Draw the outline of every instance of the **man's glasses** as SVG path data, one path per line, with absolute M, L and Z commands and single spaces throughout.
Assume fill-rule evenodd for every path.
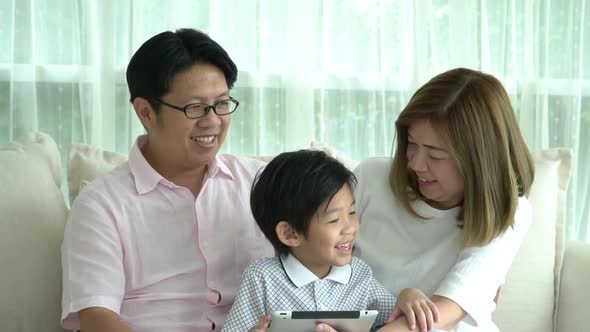
M 212 109 L 215 114 L 222 116 L 227 115 L 232 113 L 238 108 L 239 102 L 231 97 L 229 99 L 220 101 L 212 105 L 200 103 L 189 104 L 183 107 L 173 105 L 165 102 L 157 98 L 153 98 L 152 100 L 158 103 L 169 107 L 176 110 L 184 112 L 187 118 L 194 119 L 205 117 Z

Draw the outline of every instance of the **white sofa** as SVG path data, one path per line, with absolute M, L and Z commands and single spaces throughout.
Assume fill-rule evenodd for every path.
M 56 144 L 50 136 L 42 133 L 31 133 L 0 150 L 0 283 L 0 331 L 45 332 L 63 331 L 59 326 L 61 291 L 60 247 L 68 210 L 60 184 L 64 172 Z M 510 271 L 501 293 L 494 319 L 503 331 L 534 332 L 565 332 L 589 330 L 586 319 L 589 312 L 590 286 L 590 244 L 564 241 L 564 210 L 567 184 L 571 165 L 571 155 L 568 149 L 552 149 L 535 153 L 536 177 L 530 197 L 534 211 L 534 222 Z M 68 162 L 68 183 L 70 199 L 74 198 L 83 184 L 125 160 L 126 156 L 85 145 L 72 145 Z M 356 162 L 338 155 L 327 146 L 314 145 L 343 160 L 348 167 L 354 167 Z

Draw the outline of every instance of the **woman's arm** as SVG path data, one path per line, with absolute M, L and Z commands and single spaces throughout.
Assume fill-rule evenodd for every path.
M 439 296 L 433 296 L 432 300 L 438 308 L 439 316 L 438 322 L 434 323 L 432 330 L 433 329 L 451 330 L 465 317 L 466 313 L 461 307 L 450 299 Z M 420 328 L 417 326 L 413 329 L 409 328 L 409 324 L 405 316 L 401 316 L 394 321 L 384 326 L 377 331 L 380 332 L 420 332 Z M 326 324 L 318 324 L 315 330 L 317 332 L 339 332 Z
M 408 323 L 404 315 L 393 322 L 390 323 L 377 330 L 377 332 L 420 332 L 419 328 L 411 329 L 408 328 Z M 326 324 L 322 323 L 317 325 L 315 332 L 339 332 Z
M 466 312 L 455 302 L 445 297 L 435 295 L 431 298 L 437 307 L 439 312 L 439 320 L 434 325 L 435 328 L 447 330 L 451 330 L 466 316 Z
M 465 317 L 466 313 L 457 303 L 447 298 L 435 295 L 431 298 L 438 310 L 438 320 L 434 322 L 431 329 L 451 330 Z M 406 316 L 402 315 L 390 323 L 378 330 L 380 332 L 399 332 L 420 331 L 419 324 L 413 329 L 409 327 L 410 325 Z
M 395 307 L 386 322 L 388 323 L 396 320 L 404 315 L 411 330 L 416 327 L 417 323 L 421 331 L 425 332 L 434 328 L 434 322 L 438 322 L 439 318 L 439 313 L 436 304 L 420 290 L 415 288 L 406 288 L 400 292 Z
M 532 220 L 532 212 L 529 201 L 521 197 L 515 218 L 515 225 L 486 245 L 479 247 L 469 247 L 460 251 L 457 260 L 441 282 L 433 294 L 446 299 L 454 303 L 464 311 L 464 319 L 468 324 L 477 325 L 492 319 L 491 315 L 495 307 L 495 302 L 498 296 L 498 292 L 527 232 Z M 446 317 L 441 311 L 441 318 L 447 320 L 454 317 Z

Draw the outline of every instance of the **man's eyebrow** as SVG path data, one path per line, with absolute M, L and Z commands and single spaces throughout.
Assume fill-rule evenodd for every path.
M 216 96 L 215 99 L 226 96 L 229 96 L 229 91 L 230 90 L 226 91 Z M 200 96 L 192 96 L 191 99 L 196 99 L 200 100 L 202 99 L 206 99 L 206 97 Z

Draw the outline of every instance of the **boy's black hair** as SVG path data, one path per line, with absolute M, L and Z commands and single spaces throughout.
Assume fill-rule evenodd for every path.
M 154 105 L 156 99 L 170 92 L 172 81 L 175 75 L 190 68 L 195 64 L 211 64 L 223 71 L 229 89 L 232 88 L 237 78 L 238 71 L 236 66 L 227 53 L 220 45 L 203 32 L 192 29 L 179 29 L 174 32 L 170 31 L 163 32 L 150 38 L 133 55 L 128 65 L 126 73 L 131 104 L 137 96 L 148 100 L 157 112 L 160 105 Z
M 356 184 L 356 176 L 340 162 L 321 151 L 313 150 L 299 150 L 301 151 L 283 153 L 274 158 L 256 177 L 251 192 L 250 206 L 255 220 L 260 228 L 279 254 L 286 254 L 290 252 L 289 247 L 280 242 L 275 230 L 276 225 L 281 221 L 287 221 L 297 232 L 306 236 L 313 216 L 324 202 L 329 202 L 338 191 L 347 183 L 352 191 Z

